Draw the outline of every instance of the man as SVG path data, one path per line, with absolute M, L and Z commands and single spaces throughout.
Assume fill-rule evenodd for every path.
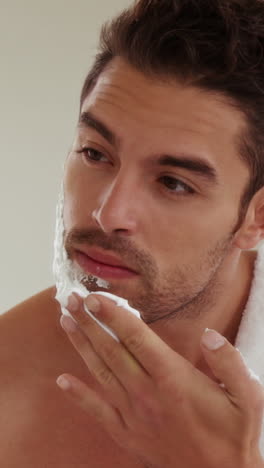
M 253 335 L 261 337 L 261 328 L 250 322 L 263 297 L 264 252 L 254 250 L 264 238 L 263 103 L 263 38 L 264 4 L 259 0 L 141 0 L 103 29 L 100 51 L 83 87 L 80 114 L 75 140 L 66 162 L 63 184 L 63 214 L 63 238 L 55 247 L 56 286 L 41 292 L 1 316 L 2 421 L 1 466 L 112 467 L 260 468 L 264 466 L 259 445 L 263 412 L 263 383 L 247 368 L 248 363 L 256 372 L 259 363 L 242 356 L 236 348 L 249 335 L 249 353 L 262 345 L 251 340 Z M 95 294 L 85 299 L 88 309 L 117 335 L 119 341 L 112 338 L 85 312 L 83 299 L 75 292 L 66 307 L 78 325 L 64 315 L 60 325 L 61 307 L 54 297 L 68 285 L 60 283 L 60 274 L 76 282 L 78 266 L 80 284 L 91 292 L 105 291 L 124 298 L 141 313 L 142 321 L 103 295 Z

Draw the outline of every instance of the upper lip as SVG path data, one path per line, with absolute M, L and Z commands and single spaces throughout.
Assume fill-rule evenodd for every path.
M 109 254 L 102 252 L 97 249 L 93 248 L 83 248 L 85 247 L 80 248 L 76 247 L 78 248 L 76 250 L 88 256 L 94 260 L 111 266 L 115 266 L 128 269 L 129 270 L 135 272 L 135 270 L 131 269 L 128 265 L 121 261 L 117 256 Z

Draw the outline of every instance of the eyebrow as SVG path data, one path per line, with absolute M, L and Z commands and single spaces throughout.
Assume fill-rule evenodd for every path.
M 80 116 L 78 124 L 78 127 L 84 126 L 88 128 L 92 128 L 93 129 L 103 136 L 111 145 L 116 147 L 120 146 L 120 141 L 116 135 L 101 121 L 97 118 L 90 112 L 83 112 Z
M 215 168 L 209 163 L 200 157 L 185 153 L 184 153 L 173 156 L 169 155 L 164 155 L 159 157 L 158 160 L 152 162 L 152 165 L 176 167 L 185 169 L 190 171 L 205 179 L 210 184 L 218 185 L 219 181 L 217 173 Z
M 151 158 L 147 163 L 148 166 L 161 166 L 182 168 L 193 172 L 204 179 L 212 185 L 219 185 L 219 180 L 217 172 L 214 166 L 205 159 L 199 156 L 181 152 L 176 155 L 163 155 L 158 158 Z M 102 121 L 97 118 L 90 112 L 86 111 L 86 112 L 81 113 L 78 124 L 78 128 L 84 126 L 93 129 L 97 132 L 114 147 L 118 148 L 120 145 L 120 140 Z

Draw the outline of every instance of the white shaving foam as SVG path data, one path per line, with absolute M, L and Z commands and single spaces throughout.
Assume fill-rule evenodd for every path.
M 69 259 L 64 246 L 64 224 L 63 219 L 64 197 L 63 183 L 62 182 L 56 209 L 56 221 L 54 247 L 53 272 L 57 290 L 55 298 L 60 303 L 62 314 L 70 316 L 75 321 L 67 309 L 68 297 L 74 292 L 84 298 L 91 294 L 100 294 L 109 298 L 116 302 L 116 305 L 124 308 L 140 319 L 140 313 L 129 305 L 127 300 L 107 292 L 101 291 L 92 292 L 87 289 L 82 282 L 91 278 L 96 282 L 98 286 L 106 289 L 109 288 L 109 283 L 104 280 L 93 275 L 86 276 L 81 268 L 76 265 Z M 101 327 L 115 339 L 119 342 L 119 340 L 115 333 L 108 327 L 97 319 L 87 308 L 84 303 L 84 309 Z

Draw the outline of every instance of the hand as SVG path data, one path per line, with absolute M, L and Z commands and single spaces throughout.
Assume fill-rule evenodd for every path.
M 224 385 L 220 385 L 202 373 L 159 338 L 146 324 L 106 297 L 97 295 L 89 295 L 85 302 L 88 308 L 101 321 L 111 328 L 119 338 L 120 343 L 113 339 L 84 311 L 83 300 L 78 295 L 73 294 L 78 303 L 77 308 L 72 307 L 68 309 L 78 325 L 69 318 L 64 316 L 61 321 L 73 345 L 83 359 L 91 373 L 102 387 L 105 397 L 101 397 L 89 388 L 86 384 L 70 374 L 60 376 L 57 383 L 64 377 L 68 383 L 66 394 L 78 405 L 103 425 L 115 442 L 143 461 L 148 466 L 159 468 L 192 467 L 215 468 L 264 468 L 258 447 L 264 407 L 264 394 L 262 385 L 252 377 L 239 351 L 220 335 L 213 331 L 205 332 L 200 343 L 204 356 L 214 375 Z M 215 337 L 220 347 L 210 350 L 204 343 Z M 90 302 L 95 298 L 101 306 L 95 314 Z M 65 328 L 69 323 L 75 328 L 70 331 Z

